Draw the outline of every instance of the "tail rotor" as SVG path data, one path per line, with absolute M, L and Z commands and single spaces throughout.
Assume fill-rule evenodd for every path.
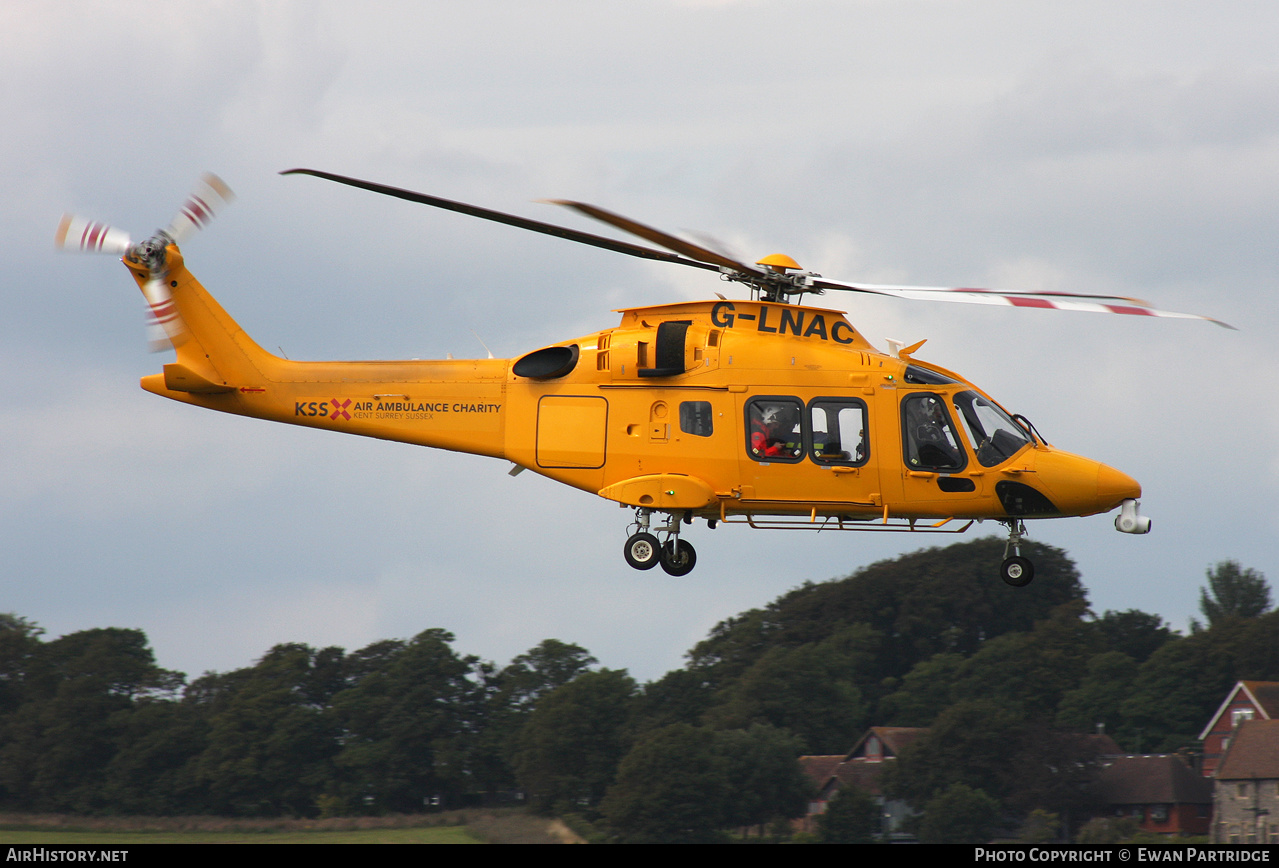
M 63 251 L 115 255 L 145 265 L 151 277 L 141 287 L 148 305 L 147 334 L 150 350 L 155 352 L 179 346 L 186 340 L 187 328 L 173 302 L 169 286 L 166 252 L 168 245 L 184 242 L 205 226 L 234 199 L 234 195 L 223 181 L 211 173 L 205 173 L 168 227 L 136 245 L 127 233 L 109 225 L 71 214 L 64 214 L 55 237 L 55 246 Z

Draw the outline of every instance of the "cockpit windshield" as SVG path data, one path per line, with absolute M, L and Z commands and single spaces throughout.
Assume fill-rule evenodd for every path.
M 1007 460 L 1032 442 L 1027 432 L 994 403 L 972 391 L 966 391 L 954 395 L 954 405 L 967 430 L 971 442 L 975 448 L 978 460 L 983 466 L 992 467 Z

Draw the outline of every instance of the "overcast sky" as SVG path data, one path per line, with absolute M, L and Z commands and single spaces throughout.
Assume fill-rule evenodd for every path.
M 457 650 L 503 663 L 549 636 L 585 646 L 604 663 L 648 680 L 669 671 L 715 623 L 791 589 L 950 538 L 693 529 L 700 564 L 687 578 L 629 570 L 620 557 L 628 511 L 500 462 L 209 413 L 143 393 L 136 383 L 171 358 L 145 352 L 142 301 L 125 269 L 111 259 L 54 255 L 51 236 L 64 209 L 109 221 L 140 237 L 166 224 L 202 170 L 216 171 L 240 197 L 211 228 L 183 246 L 189 268 L 260 344 L 295 359 L 472 356 L 510 356 L 617 324 L 616 307 L 707 297 L 724 287 L 703 273 L 645 262 L 278 171 L 307 165 L 598 232 L 597 226 L 534 200 L 582 199 L 666 229 L 706 231 L 750 259 L 779 250 L 833 279 L 1125 294 L 1237 324 L 1237 333 L 1204 323 L 829 296 L 873 342 L 929 340 L 916 357 L 956 370 L 1032 421 L 1054 445 L 1112 464 L 1142 482 L 1150 536 L 1116 534 L 1111 516 L 1032 523 L 1031 538 L 1064 548 L 1079 564 L 1094 610 L 1142 608 L 1184 630 L 1209 566 L 1230 557 L 1279 579 L 1279 357 L 1274 334 L 1279 325 L 1279 5 L 1260 2 L 741 1 L 471 3 L 8 3 L 0 6 L 0 230 L 9 256 L 0 329 L 3 604 L 57 634 L 104 626 L 144 628 L 162 665 L 191 675 L 246 666 L 279 641 L 354 648 L 440 626 L 457 634 Z

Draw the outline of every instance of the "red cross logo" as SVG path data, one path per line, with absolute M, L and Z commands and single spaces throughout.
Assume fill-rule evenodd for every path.
M 332 399 L 333 409 L 332 417 L 335 421 L 340 417 L 349 421 L 351 417 L 345 408 L 351 404 L 351 398 L 341 402 L 337 399 Z

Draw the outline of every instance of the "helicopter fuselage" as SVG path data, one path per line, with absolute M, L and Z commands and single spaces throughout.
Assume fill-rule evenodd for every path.
M 299 362 L 276 357 L 255 344 L 188 272 L 176 246 L 168 247 L 166 270 L 173 301 L 190 332 L 163 373 L 142 378 L 143 389 L 175 400 L 238 415 L 505 459 L 581 490 L 636 508 L 715 521 L 768 516 L 805 517 L 810 523 L 966 519 L 1017 520 L 1104 513 L 1140 496 L 1138 483 L 1115 469 L 1046 445 L 979 389 L 952 372 L 911 359 L 910 352 L 880 353 L 838 311 L 762 301 L 702 301 L 622 310 L 620 325 L 511 359 Z M 144 263 L 124 259 L 141 288 L 151 276 Z

